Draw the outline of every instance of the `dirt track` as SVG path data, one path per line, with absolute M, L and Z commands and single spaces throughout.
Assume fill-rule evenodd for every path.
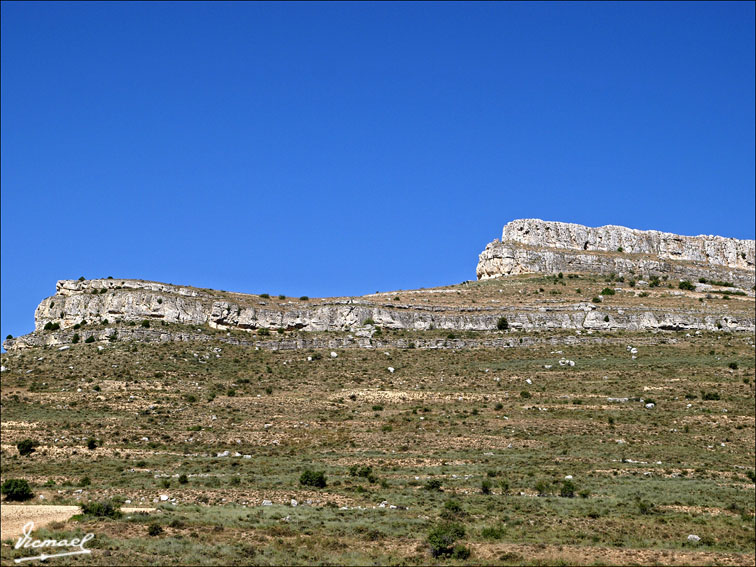
M 3 504 L 0 508 L 0 522 L 1 528 L 0 539 L 16 538 L 23 533 L 23 526 L 30 521 L 34 521 L 34 528 L 37 529 L 52 522 L 66 520 L 80 511 L 79 506 L 33 505 L 13 505 Z M 148 512 L 154 510 L 153 508 L 122 508 L 123 513 Z

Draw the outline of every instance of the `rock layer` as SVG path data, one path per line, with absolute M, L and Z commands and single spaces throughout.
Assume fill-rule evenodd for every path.
M 594 228 L 573 224 L 532 219 L 522 219 L 511 222 L 503 228 L 501 241 L 495 240 L 480 254 L 477 272 L 478 280 L 527 273 L 548 273 L 569 272 L 635 274 L 642 276 L 667 275 L 685 279 L 702 278 L 733 282 L 741 286 L 752 287 L 754 283 L 755 241 L 713 236 L 684 236 L 656 231 L 642 231 L 616 226 L 606 226 Z
M 204 329 L 228 330 L 281 329 L 311 331 L 346 331 L 367 339 L 368 346 L 375 327 L 422 331 L 436 329 L 459 331 L 493 331 L 503 316 L 512 330 L 537 330 L 696 330 L 755 331 L 753 315 L 717 313 L 706 308 L 682 310 L 608 305 L 582 302 L 571 304 L 540 306 L 510 306 L 494 307 L 391 304 L 380 304 L 359 298 L 325 301 L 304 307 L 294 302 L 283 305 L 261 301 L 259 296 L 213 292 L 157 283 L 131 280 L 89 280 L 80 282 L 65 280 L 57 283 L 57 294 L 42 301 L 35 312 L 36 332 L 23 337 L 7 339 L 4 343 L 6 350 L 71 343 L 76 331 L 82 342 L 92 336 L 94 341 L 133 340 L 157 334 L 180 337 L 194 335 Z M 185 332 L 133 328 L 145 321 L 154 326 L 161 322 L 188 326 Z M 58 324 L 60 332 L 45 331 L 49 324 Z M 230 301 L 228 297 L 239 297 L 239 302 Z

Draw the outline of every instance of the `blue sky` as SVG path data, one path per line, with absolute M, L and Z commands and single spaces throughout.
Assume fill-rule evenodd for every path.
M 2 3 L 1 242 L 2 336 L 33 330 L 33 311 L 41 299 L 54 293 L 55 280 L 80 277 L 131 277 L 254 293 L 323 296 L 450 284 L 474 278 L 478 252 L 513 218 L 530 218 L 754 239 L 754 3 L 298 3 Z

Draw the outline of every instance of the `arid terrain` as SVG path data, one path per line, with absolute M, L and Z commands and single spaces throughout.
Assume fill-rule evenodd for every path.
M 2 354 L 2 479 L 27 479 L 35 496 L 24 505 L 76 506 L 91 501 L 157 509 L 110 518 L 79 513 L 36 531 L 37 537 L 71 537 L 93 531 L 90 556 L 55 559 L 56 564 L 449 564 L 754 564 L 754 332 L 723 328 L 631 331 L 619 329 L 516 329 L 507 320 L 492 330 L 391 329 L 369 320 L 358 326 L 371 342 L 347 341 L 350 331 L 230 330 L 152 320 L 149 325 L 121 323 L 121 330 L 169 333 L 170 341 L 96 340 L 103 323 L 80 324 L 81 342 L 18 349 Z M 358 300 L 459 309 L 502 305 L 511 310 L 580 303 L 594 305 L 608 313 L 647 307 L 678 313 L 700 309 L 741 322 L 753 320 L 753 289 L 739 294 L 683 290 L 671 279 L 651 287 L 615 277 L 566 274 L 562 276 L 523 275 L 427 290 L 397 291 Z M 431 554 L 431 532 L 460 526 L 447 553 Z M 4 534 L 2 563 L 23 555 Z M 27 438 L 36 443 L 35 452 L 21 457 L 16 445 Z M 325 486 L 302 479 L 305 472 L 324 473 Z M 275 305 L 293 301 L 265 294 L 255 300 Z M 334 300 L 307 299 L 307 305 Z

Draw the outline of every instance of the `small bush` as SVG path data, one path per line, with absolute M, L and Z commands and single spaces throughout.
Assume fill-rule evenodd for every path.
M 738 368 L 738 364 L 735 362 L 730 362 L 728 366 L 729 368 L 733 370 L 737 370 Z
M 428 539 L 432 556 L 435 557 L 448 556 L 453 554 L 455 547 L 455 542 L 465 536 L 465 527 L 458 523 L 447 522 L 436 526 L 429 532 Z
M 604 295 L 604 296 L 608 295 L 610 296 L 615 295 L 616 291 L 612 288 L 606 287 L 601 291 L 600 295 Z
M 363 320 L 362 324 L 363 326 L 370 325 L 375 325 L 375 321 L 370 317 L 369 317 L 364 320 Z
M 95 341 L 95 337 L 92 335 L 90 335 L 84 342 L 88 344 L 94 343 Z
M 679 289 L 684 290 L 694 291 L 695 289 L 695 285 L 689 281 L 685 280 L 681 280 L 678 285 Z
M 13 339 L 13 335 L 12 334 L 8 334 L 6 337 L 6 340 L 9 340 Z
M 720 396 L 718 392 L 703 392 L 702 390 L 701 394 L 702 400 L 707 401 L 716 401 L 720 400 Z
M 99 501 L 101 502 L 93 501 L 81 504 L 81 509 L 83 514 L 98 517 L 119 518 L 121 515 L 119 504 L 111 500 Z
M 38 442 L 32 440 L 27 438 L 19 442 L 16 446 L 20 455 L 23 456 L 27 456 L 34 452 Z
M 184 485 L 188 483 L 188 478 L 186 474 L 181 474 L 178 479 L 179 484 L 180 484 Z
M 270 297 L 270 295 L 266 293 L 262 293 L 264 294 L 260 294 L 260 297 L 265 299 L 269 299 Z
M 655 507 L 653 503 L 637 498 L 636 501 L 636 505 L 639 512 L 644 515 L 650 515 L 654 513 L 654 509 Z
M 520 394 L 521 397 L 525 399 L 531 398 L 532 396 L 532 394 L 530 392 L 526 391 L 521 391 Z
M 309 297 L 305 295 L 299 298 L 301 302 L 302 301 L 308 301 L 309 299 Z
M 157 536 L 163 533 L 163 529 L 160 525 L 156 523 L 153 523 L 149 525 L 148 530 L 148 535 L 151 536 Z
M 492 481 L 485 479 L 481 482 L 481 493 L 485 495 L 487 495 L 491 494 Z
M 299 481 L 302 486 L 312 486 L 318 488 L 322 488 L 326 487 L 327 481 L 324 471 L 313 471 L 307 468 L 300 477 Z
M 456 544 L 453 548 L 451 556 L 454 559 L 464 560 L 469 558 L 471 554 L 470 548 L 460 544 Z
M 546 496 L 548 492 L 549 488 L 549 483 L 543 480 L 541 480 L 536 483 L 535 487 L 534 487 L 539 497 L 540 496 Z
M 58 322 L 52 323 L 54 322 L 48 322 L 44 325 L 43 329 L 52 331 L 61 329 L 60 328 L 60 324 Z
M 439 479 L 429 479 L 426 483 L 424 487 L 426 490 L 433 491 L 438 491 L 438 492 L 442 491 L 442 481 Z
M 0 488 L 0 492 L 6 496 L 6 501 L 24 501 L 30 499 L 34 496 L 27 481 L 23 479 L 9 479 L 4 482 Z
M 92 438 L 89 438 L 87 442 L 87 447 L 89 450 L 93 450 L 97 448 L 98 445 L 96 440 Z
M 509 329 L 509 325 L 508 320 L 504 317 L 500 317 L 498 321 L 497 322 L 497 329 L 502 331 L 507 330 Z
M 80 487 L 84 487 L 92 485 L 91 484 L 91 479 L 87 476 L 85 476 L 80 479 L 79 484 Z
M 79 343 L 80 339 L 80 335 L 77 333 L 75 333 L 72 338 L 72 343 L 75 344 Z
M 147 320 L 143 320 L 141 323 L 141 327 L 145 328 L 149 328 L 150 326 L 150 322 Z
M 459 501 L 451 499 L 444 503 L 444 509 L 441 514 L 446 517 L 454 517 L 463 515 L 464 511 Z
M 600 297 L 596 296 L 597 297 L 593 297 L 592 300 L 593 303 L 601 303 L 601 301 L 602 301 Z
M 285 300 L 286 298 L 286 296 L 282 294 L 280 295 L 278 295 L 278 299 L 281 300 Z
M 576 488 L 575 484 L 569 479 L 565 479 L 562 484 L 560 491 L 560 497 L 572 498 L 575 496 L 575 492 Z
M 85 277 L 83 276 L 82 276 L 78 278 L 78 281 L 81 282 L 85 281 Z
M 270 333 L 269 329 L 265 328 L 260 328 L 257 332 L 258 335 L 261 336 L 268 336 L 271 334 Z

